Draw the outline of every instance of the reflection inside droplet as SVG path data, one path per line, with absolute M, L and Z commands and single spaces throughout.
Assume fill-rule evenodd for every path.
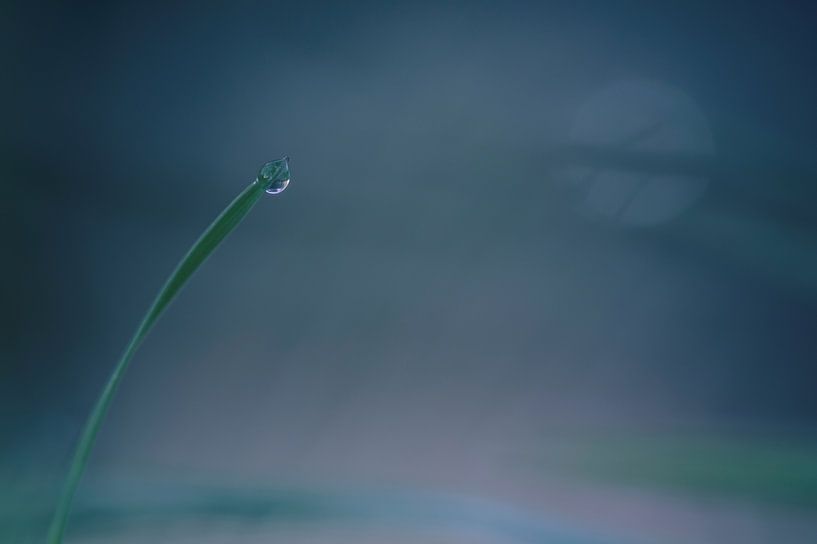
M 262 184 L 266 193 L 274 195 L 281 193 L 286 189 L 290 181 L 289 160 L 289 156 L 284 158 L 266 163 L 259 170 L 256 181 Z

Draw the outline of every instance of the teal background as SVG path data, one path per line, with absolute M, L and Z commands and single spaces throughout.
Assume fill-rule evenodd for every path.
M 395 505 L 384 532 L 414 542 L 414 528 L 460 501 L 485 501 L 544 532 L 617 542 L 810 542 L 817 533 L 817 281 L 815 8 L 806 3 L 644 2 L 259 3 L 13 2 L 3 4 L 0 22 L 2 89 L 0 326 L 0 541 L 39 543 L 72 447 L 106 376 L 157 289 L 199 233 L 269 159 L 290 155 L 293 179 L 285 194 L 266 198 L 193 279 L 140 351 L 106 422 L 79 500 L 75 540 L 186 542 L 211 517 L 235 541 L 265 540 L 287 522 L 244 493 L 317 494 L 366 511 L 349 524 L 369 524 L 372 503 L 391 505 L 405 496 L 432 497 L 422 515 Z M 454 514 L 456 538 L 511 541 L 535 534 L 491 529 Z M 244 507 L 195 505 L 226 488 L 248 501 L 263 527 L 249 536 Z M 318 542 L 359 541 L 319 516 L 302 521 Z M 637 208 L 616 208 L 643 183 L 660 189 Z M 189 529 L 170 530 L 160 514 L 193 518 Z

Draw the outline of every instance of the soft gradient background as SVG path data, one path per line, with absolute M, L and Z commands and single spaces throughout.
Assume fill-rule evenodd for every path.
M 283 195 L 264 199 L 186 288 L 140 351 L 106 422 L 80 495 L 68 542 L 469 542 L 814 543 L 817 525 L 817 10 L 810 3 L 620 2 L 476 2 L 247 3 L 5 2 L 0 15 L 2 239 L 0 357 L 0 541 L 40 542 L 77 434 L 113 364 L 157 289 L 194 239 L 267 160 L 290 155 L 294 181 Z M 322 517 L 216 505 L 188 517 L 187 505 L 205 486 L 240 494 L 249 489 L 337 495 L 392 511 L 372 529 L 358 519 L 337 527 Z M 450 515 L 436 500 L 512 513 L 545 532 L 490 532 L 479 512 L 439 531 L 397 497 L 418 497 L 436 523 Z M 134 500 L 149 513 L 128 518 Z M 112 513 L 94 504 L 125 504 Z

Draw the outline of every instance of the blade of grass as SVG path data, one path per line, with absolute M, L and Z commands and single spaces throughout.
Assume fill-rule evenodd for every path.
M 266 185 L 256 180 L 236 197 L 209 226 L 183 258 L 157 295 L 116 365 L 109 379 L 101 393 L 84 427 L 50 526 L 47 540 L 48 544 L 61 544 L 74 496 L 86 466 L 99 429 L 126 370 L 136 351 L 159 317 L 198 268 L 234 228 L 238 225 L 264 193 Z

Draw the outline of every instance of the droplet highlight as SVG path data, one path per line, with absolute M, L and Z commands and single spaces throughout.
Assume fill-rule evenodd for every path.
M 290 183 L 289 156 L 284 158 L 265 163 L 260 169 L 257 175 L 256 181 L 262 184 L 266 193 L 273 195 L 279 194 L 285 190 Z

